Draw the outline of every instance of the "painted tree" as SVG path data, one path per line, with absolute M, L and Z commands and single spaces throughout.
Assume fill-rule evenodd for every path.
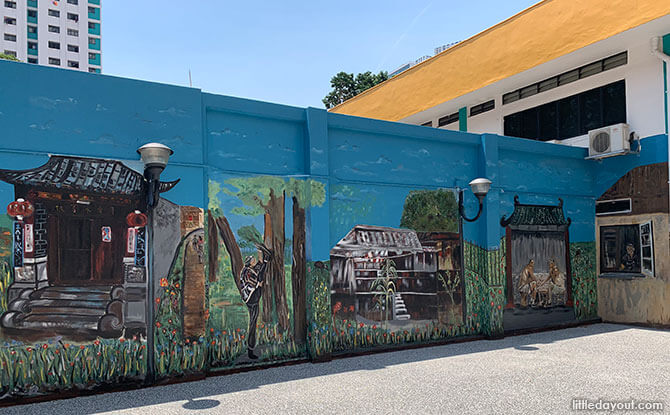
M 447 232 L 458 232 L 458 206 L 455 194 L 451 190 L 438 189 L 436 190 L 427 190 L 411 191 L 406 198 L 399 227 L 412 229 L 421 232 L 434 232 L 438 231 Z
M 293 241 L 292 270 L 291 275 L 293 299 L 294 335 L 296 342 L 303 342 L 306 338 L 306 253 L 305 249 L 306 233 L 306 208 L 313 206 L 321 206 L 325 201 L 326 194 L 324 184 L 313 180 L 302 180 L 290 179 L 287 185 L 287 192 L 292 197 Z
M 264 221 L 263 241 L 265 246 L 273 251 L 273 257 L 269 264 L 262 296 L 263 300 L 262 315 L 263 320 L 267 323 L 271 321 L 273 308 L 277 315 L 278 323 L 283 330 L 289 329 L 289 318 L 285 284 L 284 265 L 285 224 L 285 191 L 286 183 L 284 179 L 277 177 L 263 176 L 244 178 L 233 178 L 224 182 L 235 189 L 223 188 L 224 193 L 234 197 L 241 201 L 245 205 L 231 209 L 233 214 L 248 216 L 256 216 L 263 215 Z

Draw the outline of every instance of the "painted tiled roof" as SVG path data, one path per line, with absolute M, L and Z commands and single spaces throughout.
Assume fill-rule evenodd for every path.
M 555 206 L 549 205 L 542 205 L 520 204 L 517 196 L 515 199 L 515 207 L 514 211 L 509 218 L 502 216 L 501 223 L 502 226 L 511 226 L 515 227 L 522 226 L 540 227 L 547 226 L 551 226 L 560 227 L 567 226 L 571 223 L 570 219 L 565 219 L 563 211 L 563 201 L 559 198 L 559 204 Z
M 60 191 L 65 190 L 98 194 L 135 196 L 139 196 L 143 194 L 144 179 L 142 175 L 118 161 L 112 160 L 58 156 L 51 156 L 47 163 L 37 168 L 25 170 L 0 170 L 0 180 L 16 185 L 24 185 L 42 189 L 54 189 Z M 159 191 L 166 191 L 175 186 L 176 182 L 161 183 Z

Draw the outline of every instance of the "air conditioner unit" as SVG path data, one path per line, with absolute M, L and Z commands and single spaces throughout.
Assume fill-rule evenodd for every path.
M 630 144 L 630 136 L 629 127 L 626 123 L 621 123 L 588 131 L 589 139 L 589 159 L 602 158 L 629 153 L 631 149 Z

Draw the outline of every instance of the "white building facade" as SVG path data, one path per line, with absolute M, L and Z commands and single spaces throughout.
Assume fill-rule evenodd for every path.
M 477 133 L 490 133 L 584 147 L 589 147 L 588 131 L 620 123 L 628 123 L 630 130 L 642 138 L 667 133 L 667 74 L 662 61 L 656 52 L 663 49 L 662 39 L 670 30 L 670 16 L 666 16 L 565 55 L 400 120 L 409 123 Z
M 2 36 L 0 40 L 0 53 L 11 55 L 24 62 L 72 69 L 94 73 L 101 73 L 101 27 L 100 0 L 2 0 Z

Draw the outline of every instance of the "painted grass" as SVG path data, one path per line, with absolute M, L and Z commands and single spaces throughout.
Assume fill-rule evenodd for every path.
M 84 388 L 103 383 L 120 382 L 126 379 L 135 379 L 142 378 L 146 372 L 146 343 L 136 338 L 130 339 L 121 338 L 112 340 L 98 339 L 90 343 L 75 344 L 50 340 L 46 342 L 29 345 L 14 341 L 0 348 L 0 386 L 3 394 L 34 394 L 38 391 L 43 392 L 74 388 Z

